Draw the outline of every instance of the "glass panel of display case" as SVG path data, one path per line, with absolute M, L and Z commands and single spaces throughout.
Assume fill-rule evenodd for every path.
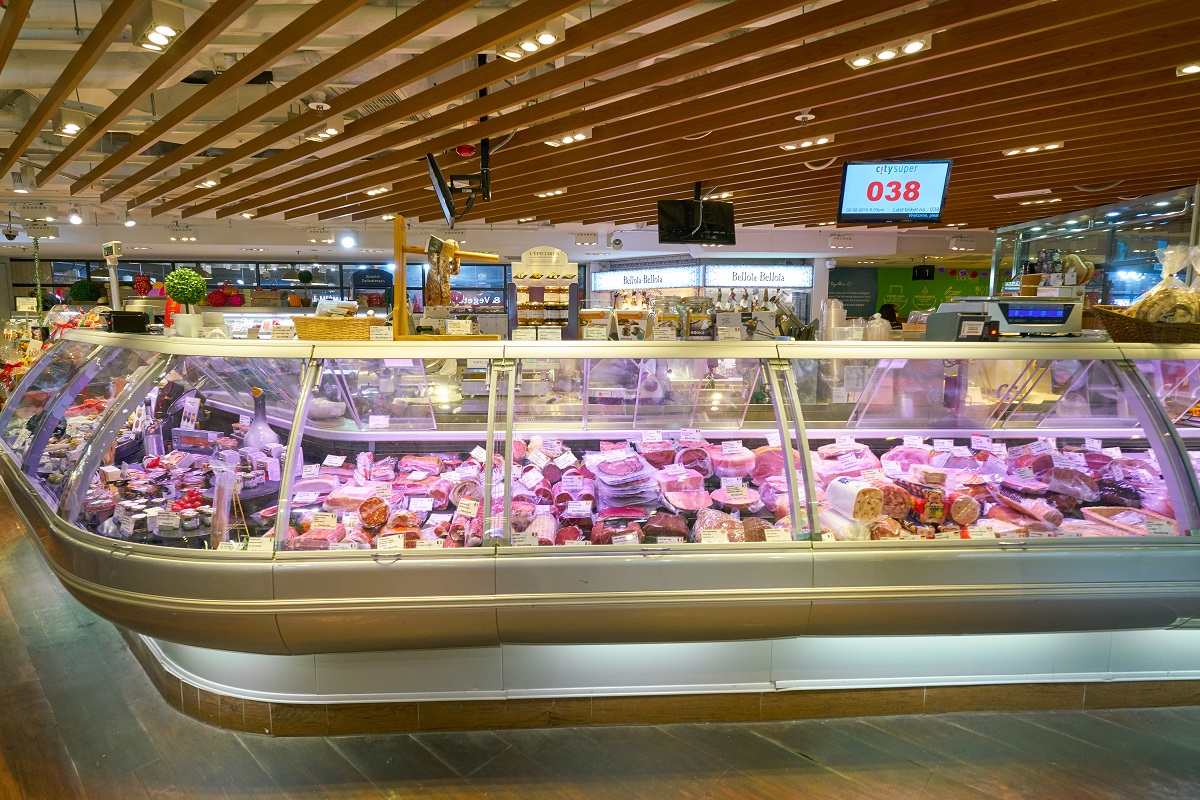
M 35 433 L 44 420 L 47 409 L 81 366 L 88 361 L 93 351 L 97 351 L 96 358 L 111 357 L 117 351 L 110 349 L 98 349 L 93 345 L 76 342 L 62 342 L 50 353 L 34 364 L 13 395 L 15 399 L 5 407 L 0 417 L 0 428 L 3 432 L 3 438 L 18 462 L 23 461 Z
M 1182 498 L 1189 516 L 1196 500 L 1159 461 L 1170 455 L 1169 438 L 1154 433 L 1167 425 L 1153 407 L 1155 401 L 1128 372 L 1133 366 L 1123 360 L 1036 358 L 1036 345 L 1027 345 L 1033 357 L 1012 358 L 1016 345 L 1005 348 L 1007 358 L 819 359 L 793 365 L 799 376 L 817 377 L 814 398 L 801 403 L 810 441 L 822 539 L 830 542 L 876 539 L 964 539 L 1165 536 L 1181 535 L 1174 506 Z M 1165 392 L 1187 373 L 1160 361 L 1140 367 L 1153 372 Z
M 144 383 L 137 397 L 126 392 L 118 413 L 93 446 L 93 453 L 73 476 L 61 514 L 82 528 L 109 538 L 162 546 L 191 548 L 244 547 L 242 540 L 272 535 L 285 454 L 301 384 L 299 377 L 283 390 L 285 396 L 271 397 L 280 390 L 263 388 L 245 369 L 245 359 L 172 355 L 155 380 Z M 282 372 L 301 373 L 299 359 L 272 359 L 270 363 Z M 237 373 L 241 388 L 231 390 L 229 376 Z
M 345 359 L 319 361 L 320 374 L 310 402 L 302 447 L 303 463 L 295 465 L 289 497 L 289 522 L 283 550 L 407 549 L 477 547 L 489 542 L 484 523 L 490 493 L 498 491 L 505 461 L 503 436 L 494 439 L 492 465 L 487 468 L 488 360 L 462 359 Z
M 33 482 L 55 497 L 59 497 L 64 482 L 79 460 L 110 404 L 159 357 L 157 353 L 121 348 L 101 348 L 99 353 L 92 355 L 87 362 L 74 372 L 62 390 L 28 425 L 32 432 L 24 470 Z
M 792 540 L 786 466 L 773 405 L 763 387 L 758 359 L 523 359 L 518 362 L 521 379 L 514 397 L 513 471 L 524 484 L 513 482 L 509 543 L 519 545 L 738 543 Z

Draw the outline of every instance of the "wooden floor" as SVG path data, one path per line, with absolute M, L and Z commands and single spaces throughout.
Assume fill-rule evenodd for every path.
M 7 505 L 0 499 L 0 800 L 91 798 L 323 798 L 562 799 L 883 798 L 890 800 L 953 798 L 1059 798 L 1077 800 L 1200 798 L 1200 707 L 1164 710 L 961 714 L 767 723 L 606 727 L 408 735 L 275 738 L 221 731 L 178 713 L 157 694 L 113 627 L 79 606 L 53 578 Z

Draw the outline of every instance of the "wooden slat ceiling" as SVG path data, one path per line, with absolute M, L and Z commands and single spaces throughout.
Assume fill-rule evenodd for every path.
M 830 0 L 807 4 L 790 0 L 615 0 L 581 8 L 578 0 L 491 1 L 427 0 L 397 8 L 396 17 L 202 131 L 186 124 L 366 4 L 368 0 L 319 0 L 245 52 L 228 70 L 99 159 L 89 149 L 254 3 L 250 0 L 215 0 L 161 56 L 40 171 L 43 183 L 80 158 L 88 161 L 70 190 L 147 209 L 156 218 L 241 215 L 298 221 L 365 222 L 393 213 L 435 223 L 441 214 L 428 184 L 423 155 L 433 151 L 446 172 L 476 173 L 479 160 L 457 156 L 454 147 L 488 137 L 493 145 L 491 203 L 477 203 L 463 222 L 502 225 L 522 220 L 626 226 L 653 222 L 658 199 L 689 197 L 697 180 L 711 191 L 732 192 L 739 225 L 814 226 L 834 220 L 843 161 L 860 159 L 951 158 L 954 164 L 944 223 L 988 228 L 1194 183 L 1200 172 L 1200 75 L 1177 77 L 1176 66 L 1200 61 L 1200 3 L 1192 0 Z M 136 2 L 115 0 L 0 161 L 0 174 L 14 163 L 100 54 L 113 43 Z M 472 8 L 480 11 L 478 24 L 329 95 L 329 111 L 302 111 L 266 129 L 253 125 Z M 495 58 L 497 44 L 565 14 L 567 38 L 517 63 Z M 925 34 L 933 44 L 923 52 L 855 71 L 844 59 Z M 348 115 L 344 134 L 320 143 L 300 139 L 328 115 Z M 16 35 L 21 1 L 14 0 L 0 25 L 0 48 Z M 544 140 L 590 127 L 589 140 L 553 149 Z M 1005 149 L 1059 141 L 1063 149 L 1009 157 Z M 780 144 L 821 135 L 834 140 L 802 151 L 783 151 Z M 1001 200 L 994 195 L 1048 189 L 1049 194 Z M 535 192 L 561 188 L 564 195 L 538 199 Z M 795 117 L 810 108 L 816 119 L 803 124 Z M 147 147 L 170 144 L 148 159 Z

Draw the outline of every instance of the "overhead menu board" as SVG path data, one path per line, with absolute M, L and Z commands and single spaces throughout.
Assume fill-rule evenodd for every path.
M 838 223 L 879 223 L 934 222 L 940 221 L 948 184 L 951 162 L 947 160 L 903 162 L 849 162 L 844 165 L 842 189 L 837 218 Z

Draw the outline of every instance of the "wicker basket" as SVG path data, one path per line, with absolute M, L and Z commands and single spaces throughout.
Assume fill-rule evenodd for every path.
M 1114 310 L 1111 306 L 1097 306 L 1091 308 L 1114 342 L 1135 343 L 1154 343 L 1171 344 L 1200 343 L 1200 323 L 1153 323 L 1137 319 Z
M 381 317 L 321 317 L 296 315 L 292 319 L 298 339 L 315 340 L 370 340 L 370 328 L 376 326 L 384 326 L 388 324 L 387 320 Z
M 1149 535 L 1144 523 L 1150 521 L 1157 521 L 1169 524 L 1178 536 L 1178 526 L 1175 520 L 1146 509 L 1135 509 L 1119 506 L 1097 506 L 1081 508 L 1084 517 L 1093 521 L 1103 523 L 1124 531 L 1139 535 Z M 1126 522 L 1115 518 L 1120 515 L 1129 512 L 1141 516 L 1142 520 L 1135 522 Z

